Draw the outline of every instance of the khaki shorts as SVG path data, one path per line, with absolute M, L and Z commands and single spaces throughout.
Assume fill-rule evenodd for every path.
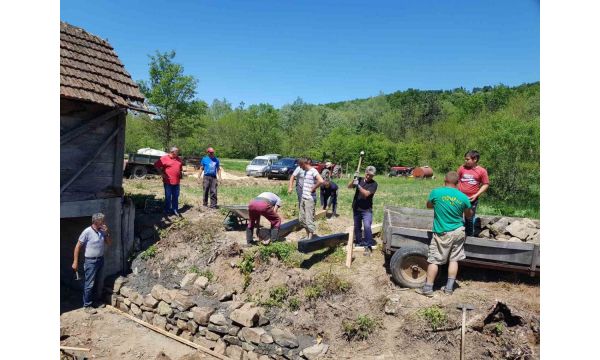
M 432 233 L 434 234 L 429 247 L 428 258 L 428 263 L 439 265 L 443 265 L 450 261 L 459 261 L 467 258 L 464 252 L 465 234 L 465 227 L 461 227 L 457 229 L 443 234 Z

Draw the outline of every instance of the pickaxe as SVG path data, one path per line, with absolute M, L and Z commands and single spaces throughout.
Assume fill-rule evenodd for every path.
M 461 340 L 460 360 L 464 360 L 465 341 L 466 319 L 466 312 L 474 309 L 474 306 L 470 304 L 459 304 L 456 309 L 462 310 L 462 319 Z

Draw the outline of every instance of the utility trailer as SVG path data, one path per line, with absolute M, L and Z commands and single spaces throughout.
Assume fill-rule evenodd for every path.
M 412 288 L 422 287 L 426 279 L 428 247 L 432 238 L 433 210 L 418 209 L 389 206 L 384 206 L 383 240 L 384 250 L 393 279 L 399 284 L 405 287 Z M 476 237 L 466 237 L 465 248 L 466 259 L 460 262 L 460 266 L 470 266 L 507 271 L 527 273 L 532 277 L 540 274 L 540 245 L 526 242 L 512 242 Z M 475 234 L 479 233 L 479 222 L 475 221 Z
M 158 174 L 158 172 L 154 166 L 154 163 L 159 160 L 162 156 L 154 155 L 142 154 L 134 153 L 130 153 L 125 161 L 124 168 L 124 176 L 134 179 L 143 179 L 149 174 Z

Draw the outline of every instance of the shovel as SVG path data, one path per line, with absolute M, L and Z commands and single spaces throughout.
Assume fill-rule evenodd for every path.
M 459 304 L 456 309 L 462 310 L 462 319 L 461 340 L 460 360 L 464 360 L 465 341 L 466 319 L 466 312 L 474 309 L 474 306 L 470 304 Z

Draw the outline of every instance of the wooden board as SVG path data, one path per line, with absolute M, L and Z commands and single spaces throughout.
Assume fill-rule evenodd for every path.
M 349 238 L 349 233 L 338 233 L 334 234 L 322 236 L 318 236 L 311 239 L 302 240 L 298 241 L 298 251 L 305 253 L 311 252 L 325 248 L 330 247 L 334 247 L 340 244 L 347 242 Z

